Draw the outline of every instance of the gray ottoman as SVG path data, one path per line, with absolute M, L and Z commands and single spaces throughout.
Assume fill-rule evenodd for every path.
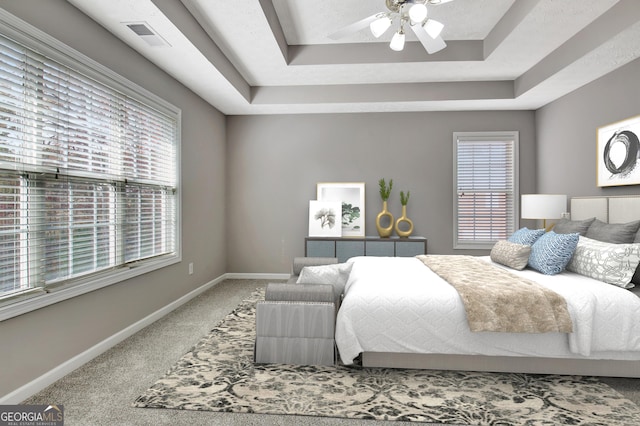
M 336 357 L 334 336 L 336 310 L 333 286 L 326 284 L 304 284 L 268 283 L 264 301 L 258 301 L 256 308 L 256 337 L 254 359 L 256 363 L 274 363 L 316 365 L 331 365 L 335 363 Z

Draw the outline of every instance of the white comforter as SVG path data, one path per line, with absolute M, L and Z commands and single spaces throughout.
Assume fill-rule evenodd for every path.
M 566 299 L 574 330 L 572 334 L 556 333 L 530 334 L 515 333 L 471 332 L 467 324 L 463 303 L 455 289 L 415 258 L 389 257 L 357 257 L 351 259 L 353 268 L 345 289 L 345 295 L 338 313 L 336 328 L 336 341 L 342 361 L 348 365 L 362 352 L 383 352 L 491 355 L 514 356 L 640 360 L 640 297 L 624 289 L 569 272 L 548 276 L 529 270 L 521 271 L 509 270 L 544 285 L 558 293 Z

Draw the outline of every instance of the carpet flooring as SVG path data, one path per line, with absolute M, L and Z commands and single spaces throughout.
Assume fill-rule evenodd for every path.
M 204 336 L 209 332 L 258 287 L 265 287 L 267 280 L 226 280 L 200 295 L 153 324 L 117 345 L 23 402 L 29 404 L 62 404 L 65 408 L 65 422 L 66 426 L 81 425 L 185 425 L 256 426 L 260 425 L 297 426 L 398 426 L 399 422 L 323 417 L 186 410 L 135 408 L 132 403 L 161 377 Z M 640 380 L 620 378 L 600 378 L 601 382 L 606 383 L 640 407 Z M 423 423 L 431 426 L 438 423 Z
M 555 425 L 560 424 L 583 425 L 640 425 L 640 411 L 637 406 L 595 378 L 570 376 L 359 368 L 340 366 L 305 366 L 270 364 L 257 365 L 252 362 L 255 324 L 255 302 L 264 298 L 263 291 L 258 291 L 242 303 L 174 365 L 169 372 L 135 401 L 136 407 L 310 416 L 483 425 Z

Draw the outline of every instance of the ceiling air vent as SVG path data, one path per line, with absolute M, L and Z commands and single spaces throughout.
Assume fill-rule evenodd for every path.
M 126 23 L 125 25 L 146 42 L 149 46 L 154 47 L 169 47 L 170 45 L 150 27 L 148 23 L 144 22 L 137 22 L 135 23 Z

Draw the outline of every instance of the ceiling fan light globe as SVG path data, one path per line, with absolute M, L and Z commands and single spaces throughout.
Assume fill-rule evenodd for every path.
M 402 51 L 404 47 L 405 41 L 405 35 L 403 31 L 399 30 L 399 31 L 395 33 L 391 41 L 389 46 L 392 50 L 397 51 Z
M 379 38 L 391 25 L 392 21 L 388 16 L 384 16 L 377 19 L 370 24 L 370 29 L 374 37 Z
M 421 3 L 413 4 L 409 10 L 409 16 L 412 22 L 416 23 L 420 23 L 424 21 L 427 17 L 427 13 L 428 13 L 427 9 L 425 5 Z
M 424 23 L 423 27 L 425 31 L 431 38 L 436 39 L 441 33 L 444 26 L 441 22 L 433 20 L 434 19 L 429 19 Z

